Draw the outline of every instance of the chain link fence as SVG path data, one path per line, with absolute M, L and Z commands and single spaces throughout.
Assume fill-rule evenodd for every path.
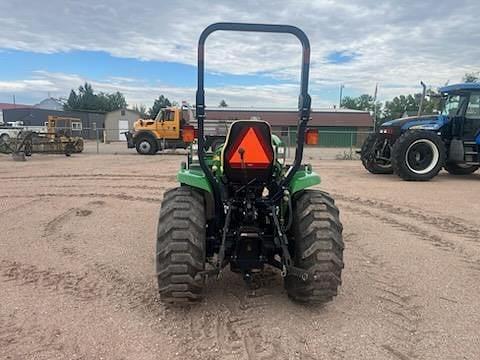
M 318 130 L 318 143 L 314 145 L 304 145 L 304 157 L 307 159 L 342 159 L 346 160 L 359 158 L 356 152 L 361 146 L 370 132 L 366 131 L 346 131 Z M 84 140 L 84 153 L 95 154 L 136 154 L 136 149 L 127 149 L 127 143 L 125 133 L 129 129 L 108 129 L 100 127 L 96 127 L 94 122 L 92 127 L 56 129 L 59 134 L 63 133 L 72 136 L 81 136 Z M 283 142 L 286 147 L 286 154 L 287 158 L 292 159 L 295 154 L 296 142 L 297 138 L 296 129 L 289 129 L 282 131 L 273 131 Z M 186 149 L 167 149 L 158 153 L 161 154 L 184 154 Z M 42 132 L 47 129 L 32 129 L 29 130 Z
M 366 131 L 326 131 L 320 130 L 317 145 L 304 145 L 304 155 L 305 159 L 338 159 L 347 160 L 360 158 L 355 151 L 360 149 L 364 141 L 370 132 Z M 128 149 L 125 135 L 123 134 L 127 129 L 108 129 L 93 127 L 91 128 L 83 128 L 78 135 L 82 136 L 85 141 L 85 148 L 83 152 L 93 154 L 136 154 L 136 149 Z M 286 147 L 286 154 L 287 158 L 291 159 L 295 156 L 296 140 L 296 131 L 273 131 L 274 134 L 281 138 Z M 161 154 L 186 154 L 186 149 L 167 149 L 158 153 Z
M 304 145 L 304 157 L 314 159 L 336 159 L 349 160 L 360 159 L 356 152 L 360 149 L 364 141 L 371 132 L 365 131 L 332 131 L 320 130 L 318 133 L 318 143 L 314 145 Z M 296 142 L 296 131 L 292 131 L 288 132 L 273 132 L 278 136 L 279 136 L 286 145 L 287 158 L 293 158 L 295 154 Z

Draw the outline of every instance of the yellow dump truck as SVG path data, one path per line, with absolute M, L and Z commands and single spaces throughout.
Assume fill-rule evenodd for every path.
M 183 138 L 195 130 L 196 121 L 190 108 L 184 107 L 168 107 L 161 110 L 155 119 L 140 119 L 135 122 L 133 131 L 125 132 L 128 148 L 135 148 L 139 154 L 146 155 L 152 155 L 164 149 L 186 148 L 188 143 Z M 206 129 L 205 134 L 207 138 L 206 147 L 214 149 L 225 140 L 227 124 L 221 124 L 217 122 L 216 128 Z

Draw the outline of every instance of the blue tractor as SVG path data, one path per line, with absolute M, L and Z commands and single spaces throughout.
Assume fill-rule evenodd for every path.
M 446 86 L 439 90 L 443 98 L 443 111 L 437 115 L 429 115 L 401 118 L 383 123 L 375 133 L 370 134 L 363 144 L 361 151 L 361 159 L 364 166 L 368 171 L 374 174 L 388 174 L 395 173 L 405 180 L 414 181 L 427 181 L 436 176 L 442 168 L 454 175 L 464 175 L 473 173 L 480 168 L 480 83 L 465 83 Z

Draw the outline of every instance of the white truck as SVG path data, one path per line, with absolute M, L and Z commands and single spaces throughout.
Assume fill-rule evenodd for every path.
M 11 138 L 16 138 L 21 131 L 26 131 L 43 132 L 47 132 L 47 128 L 45 124 L 45 126 L 25 126 L 23 121 L 13 121 L 15 122 L 0 123 L 0 140 L 7 142 Z

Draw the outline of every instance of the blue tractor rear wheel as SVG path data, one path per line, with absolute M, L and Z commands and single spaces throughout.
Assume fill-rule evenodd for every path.
M 403 133 L 394 144 L 392 148 L 392 166 L 395 173 L 405 180 L 410 181 L 428 181 L 437 175 L 444 165 L 446 160 L 446 148 L 441 138 L 434 132 L 422 130 L 413 130 Z

